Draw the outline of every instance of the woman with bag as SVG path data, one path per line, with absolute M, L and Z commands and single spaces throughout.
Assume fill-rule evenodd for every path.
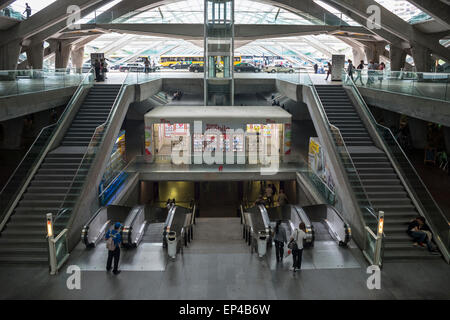
M 288 246 L 292 251 L 293 261 L 293 265 L 292 269 L 294 273 L 295 273 L 297 269 L 300 270 L 301 268 L 302 257 L 303 249 L 303 241 L 306 236 L 306 227 L 304 222 L 299 223 L 299 228 L 296 228 L 293 233 L 290 239 L 290 242 Z
M 276 251 L 276 260 L 277 262 L 281 262 L 283 258 L 284 252 L 284 243 L 288 242 L 287 241 L 287 238 L 285 229 L 281 226 L 281 220 L 278 220 L 275 227 L 274 232 L 274 239 Z

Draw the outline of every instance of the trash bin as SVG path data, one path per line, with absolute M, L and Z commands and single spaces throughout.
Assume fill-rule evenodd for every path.
M 167 234 L 167 241 L 168 255 L 173 258 L 177 257 L 176 256 L 177 250 L 177 241 L 176 232 L 174 231 L 172 231 Z
M 267 249 L 267 239 L 268 237 L 266 231 L 259 231 L 257 240 L 258 252 L 259 257 L 261 257 L 265 256 Z

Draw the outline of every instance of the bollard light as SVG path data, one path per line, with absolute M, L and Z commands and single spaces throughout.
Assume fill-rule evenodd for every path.
M 47 234 L 49 238 L 53 237 L 53 230 L 52 215 L 53 214 L 49 213 L 46 215 L 47 219 Z
M 378 235 L 382 235 L 383 234 L 384 224 L 384 212 L 382 211 L 380 211 L 379 217 L 378 228 Z

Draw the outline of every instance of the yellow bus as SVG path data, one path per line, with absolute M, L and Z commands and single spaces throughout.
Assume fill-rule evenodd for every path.
M 160 62 L 161 66 L 166 67 L 170 67 L 170 66 L 179 62 L 186 62 L 190 64 L 203 64 L 204 62 L 204 57 L 199 55 L 195 56 L 172 55 L 171 55 L 163 55 L 165 56 L 160 56 Z M 235 56 L 234 59 L 234 65 L 236 65 L 242 62 L 242 60 L 241 56 Z

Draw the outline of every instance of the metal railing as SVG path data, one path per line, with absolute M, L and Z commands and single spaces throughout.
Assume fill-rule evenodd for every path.
M 435 234 L 434 238 L 445 258 L 447 262 L 450 262 L 450 223 L 436 202 L 433 197 L 406 155 L 393 134 L 390 129 L 378 124 L 364 100 L 361 94 L 349 75 L 345 73 L 343 84 L 350 89 L 357 101 L 362 111 L 378 133 L 385 151 L 404 184 L 413 202 L 421 215 L 425 217 Z

